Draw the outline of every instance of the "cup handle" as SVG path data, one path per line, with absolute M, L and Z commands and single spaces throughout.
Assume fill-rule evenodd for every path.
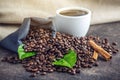
M 53 17 L 49 17 L 50 21 L 51 19 L 52 25 L 51 27 L 52 31 L 52 35 L 54 39 L 56 36 L 56 29 L 55 20 L 55 16 Z

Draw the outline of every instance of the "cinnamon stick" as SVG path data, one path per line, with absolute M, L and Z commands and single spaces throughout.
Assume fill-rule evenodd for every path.
M 94 60 L 97 60 L 98 56 L 98 54 L 95 50 L 92 57 Z
M 89 44 L 94 48 L 94 50 L 101 54 L 106 60 L 110 60 L 112 57 L 109 53 L 99 46 L 92 40 L 89 40 Z

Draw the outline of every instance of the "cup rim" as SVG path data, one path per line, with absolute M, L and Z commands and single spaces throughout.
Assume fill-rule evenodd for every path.
M 65 8 L 61 8 L 56 11 L 56 14 L 62 17 L 71 18 L 79 18 L 84 17 L 88 15 L 91 15 L 91 11 L 89 9 L 82 7 L 63 7 Z M 75 17 L 77 16 L 69 16 L 61 15 L 60 12 L 66 10 L 70 10 L 71 9 L 75 9 L 82 10 L 87 12 L 87 14 L 79 16 Z

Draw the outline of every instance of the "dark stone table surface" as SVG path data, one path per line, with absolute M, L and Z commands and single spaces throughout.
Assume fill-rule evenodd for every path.
M 15 65 L 3 62 L 0 61 L 0 80 L 120 80 L 120 52 L 117 54 L 112 56 L 114 57 L 109 61 L 108 62 L 104 61 L 99 60 L 99 65 L 98 67 L 94 67 L 89 69 L 81 69 L 81 73 L 76 75 L 72 75 L 65 73 L 60 73 L 56 72 L 52 73 L 48 73 L 48 74 L 44 76 L 38 75 L 36 76 L 38 77 L 32 78 L 29 77 L 30 73 L 26 72 L 24 68 L 23 68 L 21 64 L 19 64 Z M 91 26 L 89 31 L 87 35 L 90 35 L 99 36 L 103 38 L 107 37 L 110 41 L 111 42 L 116 41 L 118 44 L 118 49 L 120 50 L 120 22 L 116 22 L 112 23 L 109 23 L 105 24 L 95 25 Z M 8 56 L 13 55 L 13 53 L 5 49 L 1 48 L 0 49 L 0 59 L 4 56 Z

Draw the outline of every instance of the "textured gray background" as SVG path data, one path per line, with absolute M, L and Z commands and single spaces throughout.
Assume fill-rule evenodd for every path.
M 26 72 L 22 66 L 21 64 L 13 65 L 14 64 L 5 63 L 0 61 L 0 80 L 120 80 L 120 52 L 119 53 L 113 56 L 112 60 L 107 62 L 103 61 L 99 61 L 99 65 L 98 67 L 94 67 L 90 69 L 81 69 L 81 73 L 76 75 L 70 75 L 66 73 L 60 73 L 56 72 L 52 73 L 48 73 L 47 75 L 44 76 L 38 75 L 36 76 L 38 77 L 32 78 L 29 77 L 30 73 Z M 116 23 L 112 23 L 96 25 L 91 26 L 89 31 L 88 34 L 88 35 L 92 35 L 90 34 L 97 36 L 103 37 L 104 38 L 106 37 L 111 41 L 109 42 L 116 41 L 118 44 L 119 51 L 120 49 L 120 22 L 114 22 Z M 9 51 L 5 49 L 1 48 L 0 49 L 0 59 L 4 56 L 8 56 L 13 55 L 12 52 Z M 10 46 L 12 46 L 11 44 Z

